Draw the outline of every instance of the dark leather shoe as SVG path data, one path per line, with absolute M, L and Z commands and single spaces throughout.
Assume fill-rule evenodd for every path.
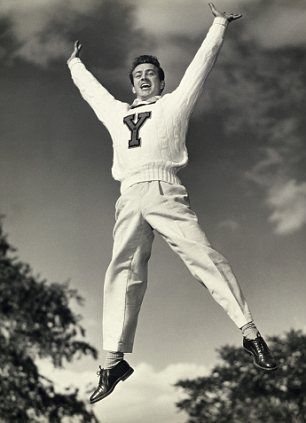
M 253 356 L 253 362 L 255 366 L 261 369 L 268 371 L 274 370 L 278 368 L 278 367 L 274 358 L 266 343 L 262 337 L 258 334 L 257 338 L 253 340 L 248 339 L 244 337 L 243 340 L 243 346 L 245 351 Z
M 121 360 L 115 367 L 111 369 L 104 369 L 99 366 L 99 370 L 97 373 L 99 377 L 99 382 L 98 386 L 90 398 L 90 402 L 94 403 L 101 400 L 110 394 L 111 394 L 115 387 L 119 382 L 119 381 L 123 381 L 129 377 L 134 371 L 125 360 Z

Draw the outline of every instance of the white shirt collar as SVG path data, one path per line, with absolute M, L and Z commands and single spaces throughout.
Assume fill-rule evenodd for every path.
M 160 99 L 162 97 L 160 96 L 154 96 L 146 100 L 142 100 L 137 98 L 135 99 L 130 107 L 132 108 L 144 105 L 146 105 L 154 103 Z

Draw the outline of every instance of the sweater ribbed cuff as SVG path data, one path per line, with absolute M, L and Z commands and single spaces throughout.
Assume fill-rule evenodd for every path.
M 71 69 L 72 66 L 77 63 L 82 63 L 80 59 L 81 58 L 74 58 L 72 59 L 67 62 L 68 67 Z
M 221 25 L 227 27 L 229 23 L 227 19 L 223 17 L 216 17 L 213 22 L 213 24 L 216 24 Z

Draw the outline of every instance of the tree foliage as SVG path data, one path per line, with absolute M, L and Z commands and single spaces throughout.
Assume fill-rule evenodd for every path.
M 187 423 L 302 423 L 306 422 L 306 335 L 301 331 L 292 330 L 283 336 L 274 336 L 269 339 L 269 344 L 280 365 L 278 370 L 270 373 L 259 370 L 254 367 L 250 358 L 241 348 L 230 346 L 224 346 L 218 351 L 222 362 L 213 368 L 209 376 L 197 378 L 193 380 L 184 380 L 177 382 L 176 386 L 182 388 L 187 397 L 176 404 L 179 410 L 183 410 L 189 415 Z
M 49 358 L 55 367 L 62 367 L 64 363 L 88 354 L 96 358 L 96 350 L 83 340 L 85 332 L 80 323 L 80 316 L 73 313 L 69 304 L 73 300 L 80 304 L 81 300 L 76 291 L 69 288 L 68 284 L 48 283 L 33 274 L 30 266 L 20 261 L 15 255 L 16 250 L 11 247 L 3 230 L 1 219 L 0 221 L 0 375 L 0 421 L 11 422 L 33 422 L 38 421 L 59 422 L 63 421 L 64 417 L 73 418 L 73 422 L 93 422 L 97 421 L 93 413 L 87 409 L 84 403 L 78 399 L 78 390 L 69 390 L 64 394 L 56 392 L 52 382 L 41 375 L 35 361 L 36 359 Z

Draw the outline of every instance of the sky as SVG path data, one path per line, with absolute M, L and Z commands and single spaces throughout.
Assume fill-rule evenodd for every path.
M 206 2 L 201 0 L 66 0 L 0 0 L 0 90 L 1 94 L 0 191 L 0 213 L 5 215 L 4 228 L 22 260 L 31 264 L 34 272 L 49 281 L 70 282 L 86 300 L 83 308 L 73 308 L 82 315 L 88 341 L 100 351 L 99 361 L 84 359 L 68 365 L 64 370 L 53 370 L 48 362 L 39 363 L 45 374 L 54 377 L 59 389 L 69 382 L 84 391 L 97 382 L 96 369 L 105 356 L 102 350 L 102 295 L 104 275 L 111 256 L 115 201 L 119 194 L 119 185 L 111 176 L 112 151 L 110 137 L 73 85 L 66 64 L 76 38 L 83 43 L 82 61 L 117 99 L 130 102 L 133 98 L 127 76 L 132 57 L 145 53 L 157 55 L 166 73 L 166 92 L 170 92 L 176 87 L 212 22 L 212 16 Z M 305 102 L 305 69 L 306 5 L 303 0 L 219 0 L 216 5 L 220 10 L 243 13 L 243 18 L 230 24 L 221 53 L 199 99 L 191 119 L 187 139 L 190 165 L 179 174 L 189 192 L 192 206 L 211 243 L 229 260 L 245 294 L 259 329 L 266 336 L 280 334 L 292 328 L 306 329 L 305 300 L 306 247 Z M 134 352 L 126 357 L 135 370 L 133 376 L 118 386 L 112 395 L 94 407 L 97 416 L 105 423 L 122 423 L 122 409 L 125 423 L 180 423 L 186 420 L 184 414 L 177 414 L 174 405 L 182 394 L 172 387 L 176 380 L 204 375 L 218 362 L 217 349 L 226 344 L 240 346 L 241 338 L 239 331 L 199 284 L 195 282 L 180 260 L 160 238 L 156 236 L 149 268 L 149 284 L 140 316 Z

